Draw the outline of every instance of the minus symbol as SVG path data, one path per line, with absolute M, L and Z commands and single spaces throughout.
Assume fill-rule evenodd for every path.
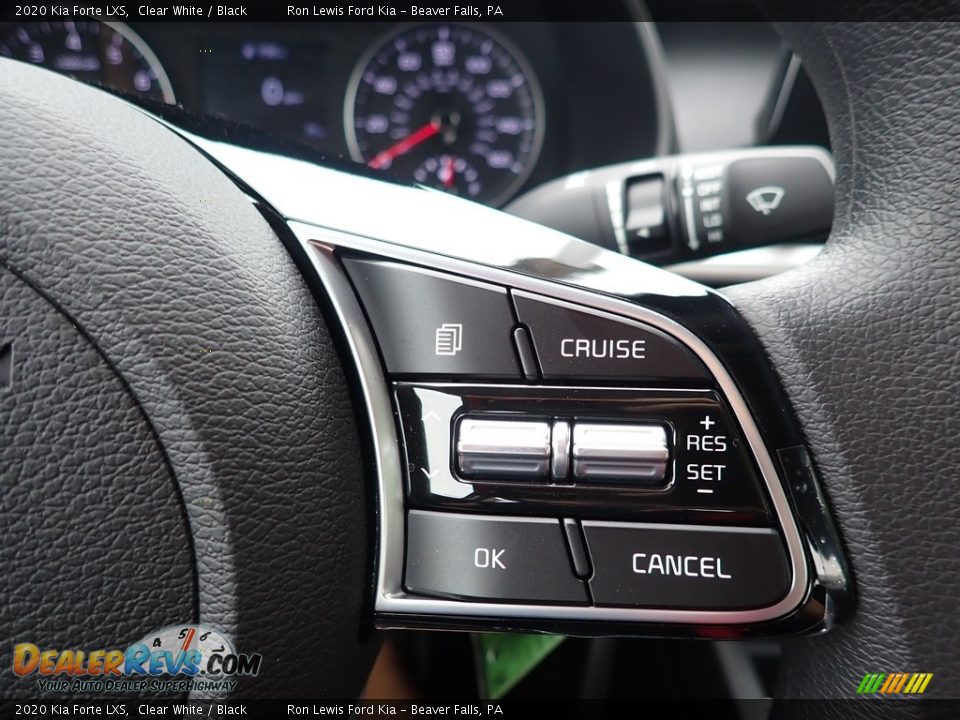
M 713 489 L 703 488 L 699 488 L 698 487 L 697 492 L 703 494 L 711 494 L 715 491 Z

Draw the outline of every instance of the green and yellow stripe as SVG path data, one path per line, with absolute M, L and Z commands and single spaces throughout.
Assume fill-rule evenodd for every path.
M 857 689 L 857 694 L 921 694 L 925 692 L 933 676 L 933 673 L 868 673 L 862 679 Z

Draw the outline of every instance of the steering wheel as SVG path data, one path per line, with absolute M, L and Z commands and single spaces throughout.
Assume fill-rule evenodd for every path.
M 22 64 L 0 64 L 0 381 L 0 563 L 9 593 L 0 613 L 1 642 L 105 648 L 139 639 L 148 629 L 195 623 L 222 629 L 237 646 L 263 654 L 261 671 L 242 685 L 246 697 L 357 696 L 377 645 L 369 622 L 376 521 L 361 411 L 350 400 L 346 369 L 327 327 L 332 316 L 321 286 L 307 281 L 282 240 L 281 219 L 260 207 L 210 158 L 147 113 L 104 93 Z M 958 460 L 953 428 L 958 386 L 956 200 L 960 147 L 953 131 L 960 99 L 955 86 L 959 26 L 784 24 L 780 30 L 800 56 L 821 93 L 837 161 L 837 204 L 833 235 L 820 257 L 797 271 L 728 291 L 727 296 L 753 328 L 788 394 L 832 504 L 856 582 L 860 604 L 853 616 L 824 636 L 788 640 L 777 697 L 833 697 L 855 694 L 858 673 L 919 669 L 937 673 L 931 693 L 956 694 L 960 655 L 951 624 L 960 578 L 955 542 L 957 512 L 948 487 Z M 37 690 L 4 666 L 0 682 L 6 696 L 34 696 Z M 392 216 L 390 222 L 414 232 L 422 216 Z M 521 247 L 530 226 L 503 218 Z M 375 199 L 381 182 L 358 177 L 351 180 Z M 320 218 L 333 209 L 318 195 L 310 198 Z
M 732 289 L 727 295 L 754 327 L 786 388 L 830 495 L 856 582 L 859 603 L 854 617 L 826 636 L 786 642 L 778 694 L 785 697 L 838 697 L 852 694 L 861 675 L 875 668 L 928 668 L 935 673 L 937 697 L 957 696 L 960 657 L 950 621 L 960 573 L 953 535 L 957 510 L 949 487 L 958 448 L 950 422 L 957 411 L 958 337 L 952 326 L 960 297 L 954 281 L 958 260 L 954 191 L 958 150 L 949 119 L 958 100 L 954 82 L 960 27 L 952 23 L 784 23 L 777 26 L 811 75 L 827 116 L 837 171 L 835 218 L 830 240 L 815 261 L 782 276 Z

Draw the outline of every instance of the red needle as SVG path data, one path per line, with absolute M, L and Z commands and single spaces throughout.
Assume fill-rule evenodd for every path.
M 181 646 L 181 654 L 189 650 L 189 647 L 192 642 L 195 635 L 196 629 L 193 627 L 191 627 Z
M 438 122 L 431 121 L 387 149 L 380 152 L 368 162 L 368 166 L 375 169 L 379 169 L 390 163 L 396 157 L 406 153 L 416 146 L 438 133 L 441 126 Z
M 454 185 L 455 177 L 455 170 L 453 157 L 448 155 L 445 159 L 445 174 L 443 178 L 443 184 L 445 188 L 450 188 Z

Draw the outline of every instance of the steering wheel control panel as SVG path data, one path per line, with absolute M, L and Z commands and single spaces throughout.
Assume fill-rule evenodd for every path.
M 690 280 L 552 229 L 422 187 L 376 182 L 345 172 L 188 134 L 188 139 L 238 177 L 303 272 L 337 344 L 360 429 L 372 502 L 371 620 L 376 627 L 536 631 L 565 634 L 732 638 L 826 631 L 853 607 L 853 587 L 813 460 L 779 379 L 748 323 L 722 295 Z M 660 172 L 671 189 L 689 173 L 703 214 L 732 201 L 748 186 L 766 187 L 783 177 L 781 198 L 750 190 L 756 214 L 786 212 L 792 174 L 833 182 L 829 155 L 809 149 L 784 148 L 775 159 L 765 150 L 652 159 L 568 179 L 571 204 L 584 184 L 595 201 L 599 174 L 611 170 L 603 186 L 608 202 L 574 209 L 571 216 L 592 218 L 621 197 L 626 226 L 653 227 L 637 208 L 659 194 L 636 191 L 635 179 Z M 733 210 L 722 226 L 727 239 L 747 226 Z M 714 223 L 702 216 L 697 232 Z
M 787 594 L 790 576 L 787 557 L 751 463 L 734 423 L 713 392 L 690 390 L 641 390 L 539 386 L 476 386 L 398 382 L 393 385 L 407 461 L 408 535 L 405 572 L 405 589 L 418 594 L 465 599 L 593 603 L 599 606 L 698 608 L 755 608 L 773 604 Z
M 189 139 L 247 182 L 246 187 L 305 274 L 341 355 L 362 438 L 372 501 L 371 618 L 376 627 L 537 631 L 568 634 L 731 638 L 823 632 L 853 607 L 853 588 L 827 502 L 788 398 L 748 323 L 722 295 L 692 281 L 549 228 L 421 187 L 378 183 L 346 173 L 193 136 Z M 660 172 L 672 189 L 689 171 L 704 214 L 758 183 L 762 188 L 784 177 L 780 199 L 750 190 L 760 215 L 786 211 L 792 173 L 833 181 L 829 157 L 820 151 L 786 148 L 777 155 L 797 159 L 790 173 L 765 150 L 654 159 L 610 169 L 603 202 L 574 209 L 571 216 L 594 217 L 621 197 L 626 226 L 653 227 L 637 208 L 659 194 L 634 187 L 636 178 Z M 745 228 L 734 211 L 724 222 L 725 239 Z M 596 201 L 598 170 L 580 179 Z M 570 178 L 571 204 L 579 196 Z
M 708 347 L 678 324 L 640 306 L 490 268 L 473 273 L 435 256 L 431 263 L 331 246 L 316 250 L 315 267 L 334 298 L 360 369 L 378 448 L 380 530 L 375 609 L 386 625 L 457 626 L 495 617 L 502 627 L 522 628 L 569 623 L 615 627 L 618 622 L 695 627 L 756 625 L 794 614 L 809 594 L 811 576 L 803 541 L 778 475 L 736 386 Z

